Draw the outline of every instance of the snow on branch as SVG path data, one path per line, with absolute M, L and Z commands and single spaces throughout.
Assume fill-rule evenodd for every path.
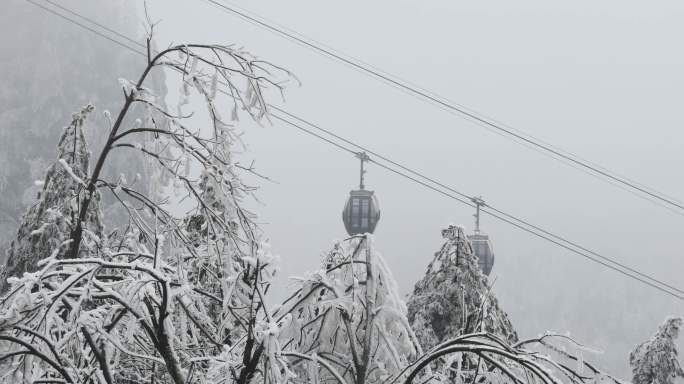
M 80 130 L 86 114 L 63 136 L 64 147 L 57 162 L 72 184 L 80 186 L 66 194 L 43 194 L 42 212 L 59 212 L 56 226 L 42 216 L 27 216 L 28 235 L 55 237 L 46 243 L 45 255 L 34 255 L 25 270 L 34 271 L 13 278 L 0 304 L 0 360 L 8 363 L 0 376 L 0 382 L 160 382 L 189 383 L 206 382 L 228 347 L 238 360 L 227 377 L 232 382 L 247 383 L 261 366 L 264 332 L 270 323 L 264 297 L 275 271 L 274 260 L 252 213 L 243 208 L 243 199 L 255 190 L 240 179 L 245 168 L 235 166 L 233 156 L 240 137 L 233 121 L 222 119 L 219 110 L 243 111 L 256 121 L 268 117 L 264 93 L 265 88 L 283 88 L 279 73 L 289 77 L 289 73 L 230 46 L 187 44 L 170 47 L 150 56 L 147 67 L 137 81 L 121 80 L 125 104 L 112 121 L 106 143 L 90 170 L 86 145 Z M 170 187 L 148 194 L 122 178 L 107 181 L 103 172 L 112 151 L 141 151 L 156 170 L 146 182 L 158 188 L 170 179 L 193 209 L 182 215 L 172 215 Z M 146 83 L 150 71 L 166 69 L 188 87 L 187 97 L 198 96 L 211 113 L 205 127 L 191 129 L 189 119 L 193 113 L 172 113 Z M 91 223 L 93 215 L 100 215 L 100 190 L 107 190 L 119 203 L 119 209 L 128 219 L 128 224 L 105 234 Z M 136 104 L 147 110 L 147 118 L 129 126 L 126 117 Z M 77 142 L 79 153 L 68 151 Z
M 64 168 L 68 175 L 77 183 L 85 187 L 86 183 L 74 173 L 73 169 L 70 166 L 64 159 L 59 159 L 58 161 L 60 165 Z

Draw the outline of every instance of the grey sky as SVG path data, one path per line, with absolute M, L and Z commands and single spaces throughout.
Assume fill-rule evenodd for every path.
M 684 5 L 678 1 L 583 1 L 563 2 L 535 1 L 341 1 L 235 1 L 235 3 L 482 113 L 684 200 L 684 182 L 679 173 L 684 160 L 683 67 Z M 202 42 L 235 43 L 271 62 L 292 69 L 304 85 L 287 89 L 285 108 L 439 179 L 467 194 L 483 195 L 485 201 L 681 287 L 684 218 L 670 212 L 374 80 L 351 69 L 218 10 L 202 1 L 148 0 L 151 17 L 163 20 L 158 27 L 157 43 Z M 606 356 L 597 358 L 614 371 L 626 375 L 627 352 L 651 333 L 667 314 L 683 315 L 681 303 L 486 216 L 481 225 L 494 241 L 497 258 L 493 273 L 497 296 L 524 338 L 549 330 L 568 331 L 586 343 L 606 350 Z M 245 159 L 255 159 L 258 170 L 279 182 L 263 184 L 259 196 L 266 205 L 257 209 L 275 251 L 282 256 L 281 290 L 286 277 L 317 269 L 321 253 L 345 234 L 340 215 L 348 191 L 357 185 L 358 163 L 350 155 L 283 125 L 253 127 L 247 123 L 245 140 L 251 147 Z M 377 192 L 384 214 L 376 232 L 376 245 L 392 266 L 403 293 L 409 293 L 442 241 L 438 231 L 451 221 L 472 230 L 472 209 L 371 166 L 367 175 L 367 186 Z M 88 15 L 105 22 L 107 15 Z

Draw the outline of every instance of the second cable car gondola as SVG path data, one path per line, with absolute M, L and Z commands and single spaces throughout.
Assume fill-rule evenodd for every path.
M 478 264 L 483 273 L 488 276 L 490 274 L 494 264 L 495 258 L 493 247 L 488 235 L 481 233 L 479 223 L 480 225 L 480 208 L 487 205 L 481 198 L 473 198 L 472 201 L 476 204 L 475 225 L 475 230 L 473 234 L 467 236 L 471 244 L 474 253 L 478 258 Z
M 380 212 L 379 203 L 377 198 L 373 191 L 365 190 L 364 179 L 364 162 L 370 160 L 368 156 L 365 152 L 361 152 L 356 155 L 361 160 L 360 177 L 360 184 L 358 190 L 352 190 L 346 203 L 342 215 L 343 221 L 348 234 L 352 236 L 358 234 L 373 233 L 380 218 Z

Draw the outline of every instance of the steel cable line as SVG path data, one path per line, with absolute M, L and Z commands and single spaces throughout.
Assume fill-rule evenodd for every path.
M 368 153 L 420 178 L 449 191 L 472 202 L 476 196 L 471 196 L 461 192 L 420 172 L 407 167 L 390 159 L 359 144 L 349 140 L 331 131 L 288 112 L 276 106 L 269 104 L 270 107 L 313 128 L 329 135 L 364 152 Z M 575 242 L 561 236 L 557 235 L 527 221 L 505 212 L 487 204 L 486 208 L 498 214 L 541 232 L 556 239 L 618 266 L 647 279 L 657 282 L 665 286 L 684 295 L 684 290 L 662 282 L 652 277 L 619 262 L 604 256 Z M 468 205 L 475 207 L 472 203 Z
M 111 37 L 77 21 L 43 5 L 40 4 L 33 0 L 24 0 L 29 3 L 46 11 L 65 20 L 74 24 L 86 30 L 96 34 L 106 39 L 115 44 L 141 55 L 146 55 L 145 53 L 137 50 L 116 39 Z M 87 20 L 92 24 L 100 26 L 99 24 L 81 15 L 80 18 Z
M 127 41 L 144 49 L 147 49 L 146 45 L 140 42 L 106 26 L 82 15 L 51 0 L 43 0 L 51 5 L 71 14 L 77 17 L 101 28 L 106 31 L 115 35 Z
M 568 161 L 523 141 L 518 140 L 479 121 L 471 119 L 457 112 L 429 99 L 422 98 L 418 95 L 381 79 L 385 83 L 407 95 L 414 97 L 459 117 L 464 118 L 470 122 L 483 128 L 492 133 L 515 142 L 522 146 L 548 157 L 561 163 L 631 194 L 639 198 L 666 209 L 675 214 L 684 217 L 684 211 L 677 207 L 643 194 L 638 190 L 604 177 L 602 175 Z M 518 130 L 481 113 L 468 108 L 451 100 L 438 95 L 407 80 L 398 76 L 390 74 L 358 58 L 354 58 L 353 60 L 382 73 L 386 76 L 395 78 L 436 98 L 440 98 L 465 110 L 483 117 L 490 121 L 526 136 L 566 154 L 607 172 L 612 173 L 622 179 L 658 194 L 682 205 L 684 204 L 673 197 L 657 191 L 624 176 L 613 172 L 600 165 L 553 145 L 528 133 Z M 299 39 L 293 41 L 302 46 L 312 48 L 298 40 L 308 40 L 320 46 L 326 47 L 329 51 L 341 53 L 333 48 L 319 41 L 302 35 L 297 32 L 263 17 L 259 16 L 262 20 L 266 20 L 268 24 L 275 25 L 279 28 L 299 37 Z M 249 23 L 262 27 L 268 28 L 268 26 L 260 24 L 257 20 L 246 15 L 250 11 L 232 4 L 233 8 L 239 9 L 246 14 L 236 13 Z M 217 7 L 214 0 L 202 0 L 207 4 Z M 359 72 L 364 72 L 344 62 L 342 63 Z M 329 58 L 335 58 L 323 55 Z
M 507 213 L 487 205 L 483 212 L 497 219 L 594 262 L 676 298 L 684 302 L 684 291 L 591 250 Z M 371 162 L 388 171 L 405 178 L 442 195 L 474 208 L 473 197 L 460 192 L 442 183 L 398 163 L 376 152 L 370 150 L 345 138 L 286 111 L 274 105 L 267 104 L 272 108 L 311 127 L 323 132 L 340 141 L 369 153 L 386 162 L 418 177 L 417 178 L 371 158 Z M 277 114 L 271 113 L 274 118 L 351 154 L 357 154 L 358 152 L 301 126 Z M 138 54 L 145 55 L 145 53 L 136 50 L 118 41 L 57 12 L 40 5 L 33 0 L 26 1 L 89 31 Z M 99 24 L 73 11 L 68 11 L 97 26 Z M 219 89 L 221 93 L 230 96 L 225 90 Z M 104 26 L 103 29 L 110 30 Z
M 341 62 L 384 83 L 391 85 L 432 104 L 456 113 L 470 121 L 489 129 L 497 131 L 520 144 L 525 143 L 550 156 L 555 159 L 572 164 L 605 179 L 624 186 L 642 194 L 649 196 L 680 210 L 684 210 L 684 204 L 680 201 L 643 184 L 631 180 L 579 156 L 538 139 L 531 135 L 505 125 L 469 109 L 433 92 L 414 85 L 398 76 L 387 73 L 351 56 L 342 54 L 332 48 L 326 47 L 320 43 L 313 43 L 312 39 L 305 37 L 299 33 L 286 31 L 283 27 L 278 27 L 266 21 L 260 16 L 256 17 L 227 4 L 225 0 L 221 1 L 213 0 L 202 0 L 205 2 L 260 27 L 291 40 L 318 53 Z M 255 16 L 254 12 L 248 12 Z
M 618 273 L 647 285 L 680 300 L 684 301 L 683 291 L 659 280 L 639 272 L 626 266 L 627 272 L 614 265 L 622 266 L 622 265 L 604 256 L 599 256 L 607 262 L 601 260 L 561 242 L 564 241 L 570 244 L 574 244 L 564 240 L 558 241 L 551 237 L 545 235 L 546 231 L 541 230 L 542 234 L 533 230 L 539 227 L 527 224 L 531 229 L 517 222 L 523 223 L 525 222 L 512 216 L 493 209 L 490 211 L 485 208 L 481 208 L 484 213 L 528 233 L 540 238 L 601 265 Z M 438 188 L 408 174 L 370 158 L 369 161 L 384 169 L 418 184 L 451 199 L 455 200 L 471 207 L 476 207 L 473 203 L 458 196 L 468 196 L 459 192 L 455 191 L 455 195 Z M 353 154 L 358 153 L 353 150 L 331 141 L 300 125 L 278 115 L 278 114 L 270 113 L 274 118 L 291 126 L 301 131 L 332 144 L 340 149 Z M 663 287 L 667 287 L 677 292 L 673 292 Z M 563 238 L 550 234 L 554 237 L 561 239 Z M 628 272 L 630 271 L 636 272 L 635 274 Z
M 540 232 L 555 239 L 617 266 L 635 274 L 642 278 L 647 279 L 662 285 L 679 293 L 684 295 L 684 290 L 680 289 L 641 272 L 635 269 L 583 246 L 566 238 L 551 232 L 520 218 L 487 204 L 483 210 L 490 215 L 506 222 L 513 224 L 509 219 Z M 362 151 L 372 155 L 419 178 L 429 182 L 459 196 L 457 200 L 472 207 L 476 207 L 472 202 L 476 197 L 461 192 L 441 182 L 422 173 L 394 161 L 370 149 L 336 134 L 329 130 L 295 115 L 279 107 L 269 104 L 270 107 L 317 130 L 325 133 L 337 139 Z M 324 138 L 300 127 L 299 125 L 295 127 L 324 140 L 330 142 L 330 140 Z M 393 172 L 395 172 L 386 166 L 371 158 L 371 162 Z M 353 150 L 342 148 L 355 154 Z M 295 126 L 290 121 L 286 123 Z M 402 176 L 407 177 L 407 175 L 399 174 Z M 454 199 L 455 196 L 448 196 Z M 277 117 L 282 121 L 282 117 Z M 504 216 L 508 220 L 504 220 Z

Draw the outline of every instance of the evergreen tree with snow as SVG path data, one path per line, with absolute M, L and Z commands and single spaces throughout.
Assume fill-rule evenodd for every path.
M 73 115 L 70 125 L 65 127 L 57 146 L 57 158 L 48 169 L 44 180 L 38 183 L 43 185 L 36 201 L 23 216 L 16 238 L 12 241 L 8 250 L 6 264 L 0 273 L 0 292 L 7 292 L 7 277 L 20 277 L 23 273 L 36 271 L 40 260 L 50 257 L 61 258 L 69 248 L 68 240 L 78 216 L 78 209 L 81 203 L 84 180 L 88 178 L 90 156 L 84 133 L 84 124 L 88 115 L 94 108 L 89 105 Z M 100 209 L 100 195 L 96 192 L 84 224 L 87 233 L 86 244 L 97 245 L 104 234 Z
M 371 236 L 355 236 L 338 244 L 325 256 L 321 269 L 308 277 L 300 279 L 299 289 L 290 297 L 276 314 L 281 320 L 274 323 L 271 331 L 273 342 L 268 364 L 284 364 L 277 358 L 289 357 L 303 360 L 303 364 L 294 364 L 280 377 L 271 377 L 270 382 L 280 383 L 290 379 L 314 383 L 326 382 L 363 384 L 380 383 L 395 375 L 422 354 L 422 350 L 406 319 L 406 307 L 388 266 L 380 254 L 373 248 Z
M 408 318 L 423 347 L 427 350 L 448 339 L 475 332 L 487 332 L 495 335 L 511 344 L 518 342 L 518 336 L 507 315 L 500 307 L 496 298 L 493 294 L 487 278 L 481 271 L 471 246 L 461 227 L 452 226 L 442 231 L 445 242 L 428 266 L 425 276 L 417 282 L 408 301 Z
M 636 347 L 630 354 L 629 359 L 633 374 L 633 384 L 673 384 L 676 378 L 684 378 L 684 371 L 681 366 L 678 359 L 678 353 L 675 341 L 678 337 L 683 322 L 682 318 L 668 317 L 659 328 L 657 332 L 649 339 Z

